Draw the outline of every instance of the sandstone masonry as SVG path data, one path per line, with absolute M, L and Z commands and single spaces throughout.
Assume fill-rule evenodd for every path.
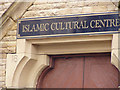
M 67 15 L 76 14 L 80 14 L 93 13 L 106 12 L 110 12 L 117 11 L 118 10 L 117 6 L 117 2 L 88 2 L 85 0 L 80 0 L 82 1 L 76 0 L 47 0 L 43 1 L 45 0 L 41 1 L 43 2 L 35 1 L 33 5 L 29 7 L 26 11 L 22 16 L 22 18 L 30 18 L 37 17 L 54 16 Z M 8 31 L 6 35 L 4 36 L 0 42 L 0 88 L 7 86 L 5 84 L 6 61 L 7 54 L 12 54 L 16 53 L 16 33 L 17 27 L 17 23 L 16 21 L 16 26 Z M 12 3 L 6 2 L 8 3 L 0 3 L 0 16 L 6 11 L 11 4 Z

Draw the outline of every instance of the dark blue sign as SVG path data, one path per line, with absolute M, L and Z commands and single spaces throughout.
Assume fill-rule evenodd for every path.
M 120 31 L 119 29 L 120 25 L 119 14 L 112 14 L 106 13 L 108 14 L 102 14 L 96 15 L 96 14 L 78 15 L 66 16 L 50 17 L 34 18 L 26 19 L 22 19 L 18 20 L 18 31 L 17 38 L 23 38 L 42 37 L 55 36 L 74 35 L 91 34 L 95 34 L 101 32 L 106 33 L 112 33 Z

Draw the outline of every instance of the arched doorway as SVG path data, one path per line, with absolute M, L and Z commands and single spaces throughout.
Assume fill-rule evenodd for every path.
M 71 55 L 67 55 L 51 56 L 50 62 L 50 66 L 49 66 L 45 69 L 43 71 L 38 80 L 37 84 L 37 88 L 117 88 L 118 86 L 118 71 L 110 62 L 110 53 L 103 53 L 99 54 L 89 54 Z

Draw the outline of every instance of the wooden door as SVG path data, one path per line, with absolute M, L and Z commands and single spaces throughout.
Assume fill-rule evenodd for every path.
M 110 63 L 110 54 L 84 54 L 82 55 L 69 55 L 57 56 L 53 56 L 51 60 L 50 61 L 50 66 L 46 68 L 40 76 L 37 83 L 37 88 L 117 88 L 118 86 L 118 72 L 116 68 Z
M 43 77 L 41 78 L 43 78 L 39 83 L 41 82 L 41 85 L 38 85 L 39 88 L 82 88 L 83 82 L 83 57 L 71 57 L 67 58 L 63 57 L 58 57 L 60 58 L 54 58 L 54 60 L 52 59 L 53 62 L 51 63 L 54 63 L 54 67 L 51 68 L 53 68 L 52 70 L 48 70 L 46 75 L 44 75 L 46 76 L 42 75 Z
M 110 63 L 110 57 L 111 59 L 110 55 L 100 55 L 96 56 L 93 56 L 95 57 L 91 56 L 85 57 L 85 62 L 84 77 L 84 88 L 117 88 L 118 86 L 118 72 L 116 68 Z

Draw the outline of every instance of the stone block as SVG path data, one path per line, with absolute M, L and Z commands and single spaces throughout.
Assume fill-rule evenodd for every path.
M 84 2 L 82 1 L 77 1 L 73 2 L 68 2 L 66 3 L 66 7 L 73 8 L 77 7 L 81 7 L 84 6 Z
M 16 36 L 16 32 L 18 31 L 15 30 L 10 30 L 7 34 L 7 36 Z
M 0 16 L 3 16 L 1 15 L 5 12 L 4 11 L 0 11 Z
M 4 37 L 2 41 L 16 41 L 16 36 L 7 36 L 5 37 Z
M 37 0 L 33 3 L 36 5 L 48 3 L 57 3 L 66 2 L 70 1 L 69 2 L 74 0 L 41 0 L 43 1 L 39 0 Z
M 6 59 L 0 59 L 0 63 L 2 64 L 6 64 Z
M 38 5 L 34 5 L 29 8 L 28 11 L 32 11 L 41 10 L 47 10 L 52 8 L 52 5 L 50 4 L 42 4 Z
M 82 12 L 83 13 L 92 13 L 93 11 L 92 7 L 83 7 Z
M 7 58 L 7 54 L 0 54 L 0 59 L 6 59 Z
M 0 11 L 3 11 L 4 7 L 3 9 L 3 5 L 0 5 Z
M 102 2 L 102 1 L 98 3 L 98 6 L 102 6 L 113 5 L 113 2 Z
M 93 6 L 93 11 L 94 13 L 101 12 L 107 12 L 107 6 Z
M 6 82 L 0 81 L 0 87 L 2 88 L 5 83 Z
M 4 82 L 5 81 L 5 77 L 0 77 L 0 82 Z
M 8 52 L 8 49 L 6 48 L 0 48 L 0 55 L 1 53 L 4 54 Z
M 95 2 L 86 2 L 88 1 L 84 2 L 84 6 L 91 6 L 89 7 L 94 6 L 98 6 L 99 1 L 98 3 L 97 1 Z
M 16 47 L 7 47 L 7 51 L 9 52 L 6 53 L 16 53 Z
M 108 5 L 107 8 L 108 11 L 115 11 L 116 7 L 119 8 L 113 4 L 112 5 Z
M 16 44 L 16 41 L 3 41 L 5 42 L 0 42 L 0 46 L 3 48 L 9 47 L 13 47 L 14 46 L 15 48 Z

